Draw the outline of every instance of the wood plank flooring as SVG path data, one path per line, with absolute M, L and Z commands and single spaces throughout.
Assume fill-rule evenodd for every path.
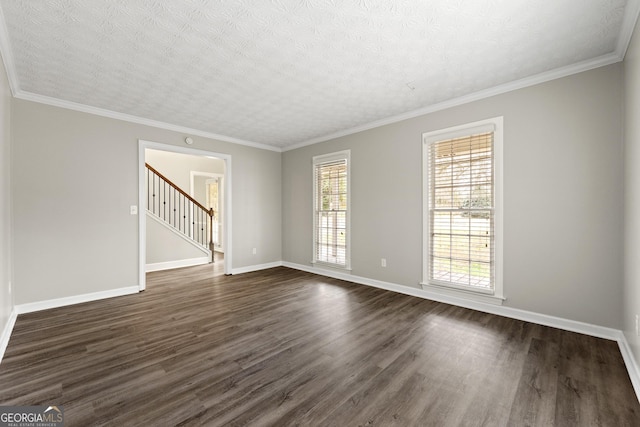
M 18 316 L 0 371 L 0 405 L 63 405 L 67 426 L 190 426 L 289 425 L 312 426 L 573 426 L 640 426 L 640 408 L 616 343 L 609 341 L 327 278 L 282 267 L 234 276 L 215 275 L 210 265 L 147 274 L 147 290 L 143 293 Z

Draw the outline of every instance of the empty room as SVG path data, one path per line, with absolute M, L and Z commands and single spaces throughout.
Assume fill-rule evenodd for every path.
M 640 0 L 400 0 L 227 2 L 150 0 L 0 0 L 0 425 L 252 426 L 640 426 Z

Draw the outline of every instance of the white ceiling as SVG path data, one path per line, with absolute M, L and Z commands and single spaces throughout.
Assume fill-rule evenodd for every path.
M 0 44 L 14 96 L 180 130 L 187 134 L 202 135 L 279 150 L 304 145 L 463 102 L 618 61 L 623 58 L 639 9 L 639 0 L 273 0 L 269 1 L 155 0 L 0 0 L 1 13 Z

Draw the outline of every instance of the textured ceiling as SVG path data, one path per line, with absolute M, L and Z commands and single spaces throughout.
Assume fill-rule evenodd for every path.
M 259 1 L 165 0 L 0 0 L 6 28 L 3 56 L 10 57 L 15 94 L 48 97 L 254 143 L 285 147 L 320 139 L 536 75 L 615 54 L 625 22 L 634 22 L 638 13 L 623 0 L 284 0 Z

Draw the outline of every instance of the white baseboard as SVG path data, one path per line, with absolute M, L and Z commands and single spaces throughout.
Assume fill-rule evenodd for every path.
M 620 331 L 618 340 L 618 344 L 631 381 L 637 397 L 640 402 L 640 371 L 624 333 Z
M 7 322 L 3 330 L 2 335 L 0 335 L 0 363 L 2 360 L 5 352 L 9 342 L 10 337 L 14 327 L 17 317 L 17 313 L 15 307 L 10 314 Z
M 267 263 L 236 268 L 231 270 L 231 274 L 240 274 L 267 269 L 281 266 L 283 265 L 283 261 L 277 261 L 275 262 Z
M 209 263 L 210 258 L 206 257 L 199 257 L 197 258 L 193 258 L 180 260 L 149 264 L 146 264 L 145 269 L 146 272 L 151 272 L 192 266 L 201 265 Z
M 317 268 L 305 265 L 287 262 L 282 262 L 283 266 L 338 279 L 379 288 L 391 291 L 458 306 L 542 325 L 616 341 L 618 344 L 638 401 L 640 401 L 640 370 L 637 364 L 623 332 L 620 330 L 538 313 L 529 311 L 486 303 L 465 300 L 451 296 L 447 296 L 411 287 L 343 273 L 338 271 Z
M 54 308 L 104 299 L 139 293 L 139 286 L 132 286 L 130 287 L 122 288 L 79 295 L 29 303 L 16 305 L 15 310 L 17 314 L 22 314 Z
M 561 329 L 616 341 L 618 340 L 620 332 L 619 330 L 586 323 L 513 308 L 480 302 L 470 301 L 452 296 L 438 294 L 421 289 L 343 273 L 336 271 L 317 268 L 283 261 L 283 266 L 330 277 L 400 293 L 472 309 L 479 311 L 516 319 Z
M 231 274 L 239 274 L 282 266 L 334 278 L 422 298 L 441 302 L 538 324 L 616 341 L 619 347 L 637 398 L 640 402 L 640 370 L 637 364 L 623 332 L 619 330 L 518 309 L 477 302 L 472 302 L 453 297 L 430 293 L 421 289 L 411 287 L 343 273 L 294 263 L 278 261 L 270 263 L 255 265 L 233 269 Z M 26 313 L 119 296 L 134 294 L 140 292 L 138 286 L 111 290 L 19 305 L 15 306 L 12 312 L 0 338 L 0 363 L 8 344 L 18 314 Z

